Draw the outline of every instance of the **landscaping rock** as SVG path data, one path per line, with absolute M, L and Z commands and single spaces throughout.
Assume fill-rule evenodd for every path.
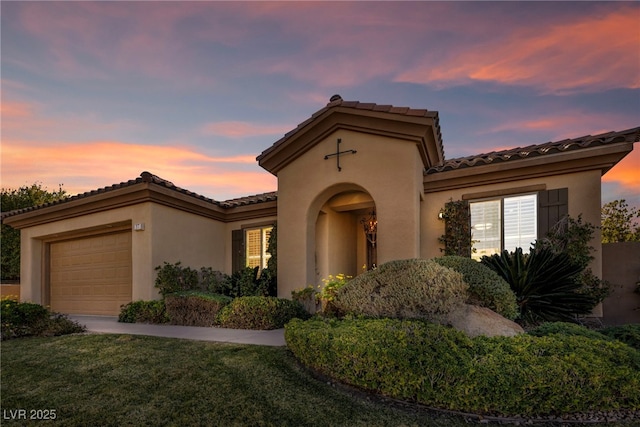
M 456 329 L 460 330 L 470 337 L 482 335 L 489 336 L 514 336 L 524 332 L 523 328 L 516 323 L 502 316 L 487 308 L 477 306 L 468 304 L 465 304 L 459 308 L 454 310 L 447 315 L 445 322 Z

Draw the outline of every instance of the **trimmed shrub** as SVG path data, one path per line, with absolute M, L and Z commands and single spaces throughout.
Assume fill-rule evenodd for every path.
M 540 337 L 524 334 L 513 337 L 484 337 L 468 338 L 461 332 L 447 327 L 418 320 L 380 319 L 358 319 L 342 320 L 314 318 L 308 321 L 293 320 L 285 326 L 285 339 L 293 354 L 305 365 L 343 382 L 394 398 L 412 401 L 438 408 L 482 414 L 509 416 L 544 416 L 576 413 L 594 410 L 640 409 L 640 352 L 620 342 L 592 339 L 582 336 L 551 336 Z
M 634 348 L 640 351 L 640 324 L 627 324 L 629 325 L 613 326 L 604 328 L 598 331 L 607 337 L 621 341 Z
M 13 299 L 5 298 L 0 299 L 0 322 L 1 326 L 0 331 L 2 340 L 30 336 L 56 336 L 66 334 L 84 332 L 86 328 L 76 322 L 70 320 L 64 315 L 56 313 L 52 313 L 46 308 L 38 304 L 25 302 L 19 302 Z
M 119 322 L 126 323 L 146 323 L 159 324 L 166 323 L 170 320 L 167 314 L 164 300 L 141 301 L 135 301 L 121 306 L 121 310 L 118 319 Z
M 593 339 L 609 339 L 597 331 L 589 329 L 583 326 L 577 324 L 565 322 L 546 322 L 528 331 L 529 334 L 540 337 L 544 336 L 555 335 L 553 334 L 568 336 L 581 336 Z
M 218 316 L 217 322 L 218 326 L 229 328 L 244 329 L 267 330 L 283 328 L 282 327 L 293 318 L 307 319 L 310 315 L 299 302 L 290 300 L 273 297 L 247 296 L 249 297 L 240 297 L 235 299 L 221 310 Z
M 155 287 L 157 287 L 162 296 L 169 294 L 187 290 L 195 290 L 198 286 L 198 272 L 188 267 L 181 266 L 181 262 L 177 262 L 173 265 L 165 261 L 162 266 L 158 266 L 154 269 L 158 272 L 155 282 Z
M 340 313 L 376 317 L 403 318 L 422 318 L 432 320 L 437 320 L 465 302 L 468 297 L 467 286 L 461 274 L 440 265 L 431 260 L 417 259 L 408 259 L 388 262 L 373 270 L 363 273 L 350 281 L 336 292 L 333 304 Z
M 515 295 L 511 289 L 508 283 L 492 270 L 486 266 L 470 258 L 458 256 L 445 256 L 432 259 L 438 264 L 458 272 L 462 274 L 465 282 L 469 285 L 469 303 L 488 308 L 505 317 L 512 320 L 516 318 L 519 313 Z
M 231 302 L 231 298 L 226 296 L 221 295 L 204 293 L 196 291 L 186 291 L 168 295 L 165 298 L 166 313 L 171 324 L 190 326 L 211 326 L 215 325 L 218 314 L 222 308 Z

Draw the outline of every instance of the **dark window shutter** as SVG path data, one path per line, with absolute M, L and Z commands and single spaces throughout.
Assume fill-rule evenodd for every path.
M 568 215 L 568 188 L 562 188 L 558 189 L 540 191 L 538 194 L 538 238 L 542 238 L 562 219 Z
M 232 230 L 232 272 L 239 271 L 245 267 L 245 259 L 244 236 L 244 230 L 241 229 L 237 230 Z

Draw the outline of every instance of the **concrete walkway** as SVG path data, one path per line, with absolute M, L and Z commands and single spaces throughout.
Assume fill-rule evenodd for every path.
M 188 326 L 118 323 L 117 317 L 105 316 L 69 315 L 70 319 L 86 326 L 88 332 L 140 335 L 207 341 L 274 346 L 285 346 L 284 329 L 264 331 L 258 330 L 246 330 L 209 327 L 196 327 Z

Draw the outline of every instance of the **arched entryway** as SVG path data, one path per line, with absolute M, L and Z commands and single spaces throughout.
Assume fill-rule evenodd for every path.
M 351 276 L 355 276 L 373 267 L 377 262 L 377 223 L 375 202 L 369 193 L 361 188 L 347 188 L 325 196 L 326 200 L 318 210 L 315 222 L 315 281 L 319 284 L 322 279 L 330 275 L 345 274 Z

